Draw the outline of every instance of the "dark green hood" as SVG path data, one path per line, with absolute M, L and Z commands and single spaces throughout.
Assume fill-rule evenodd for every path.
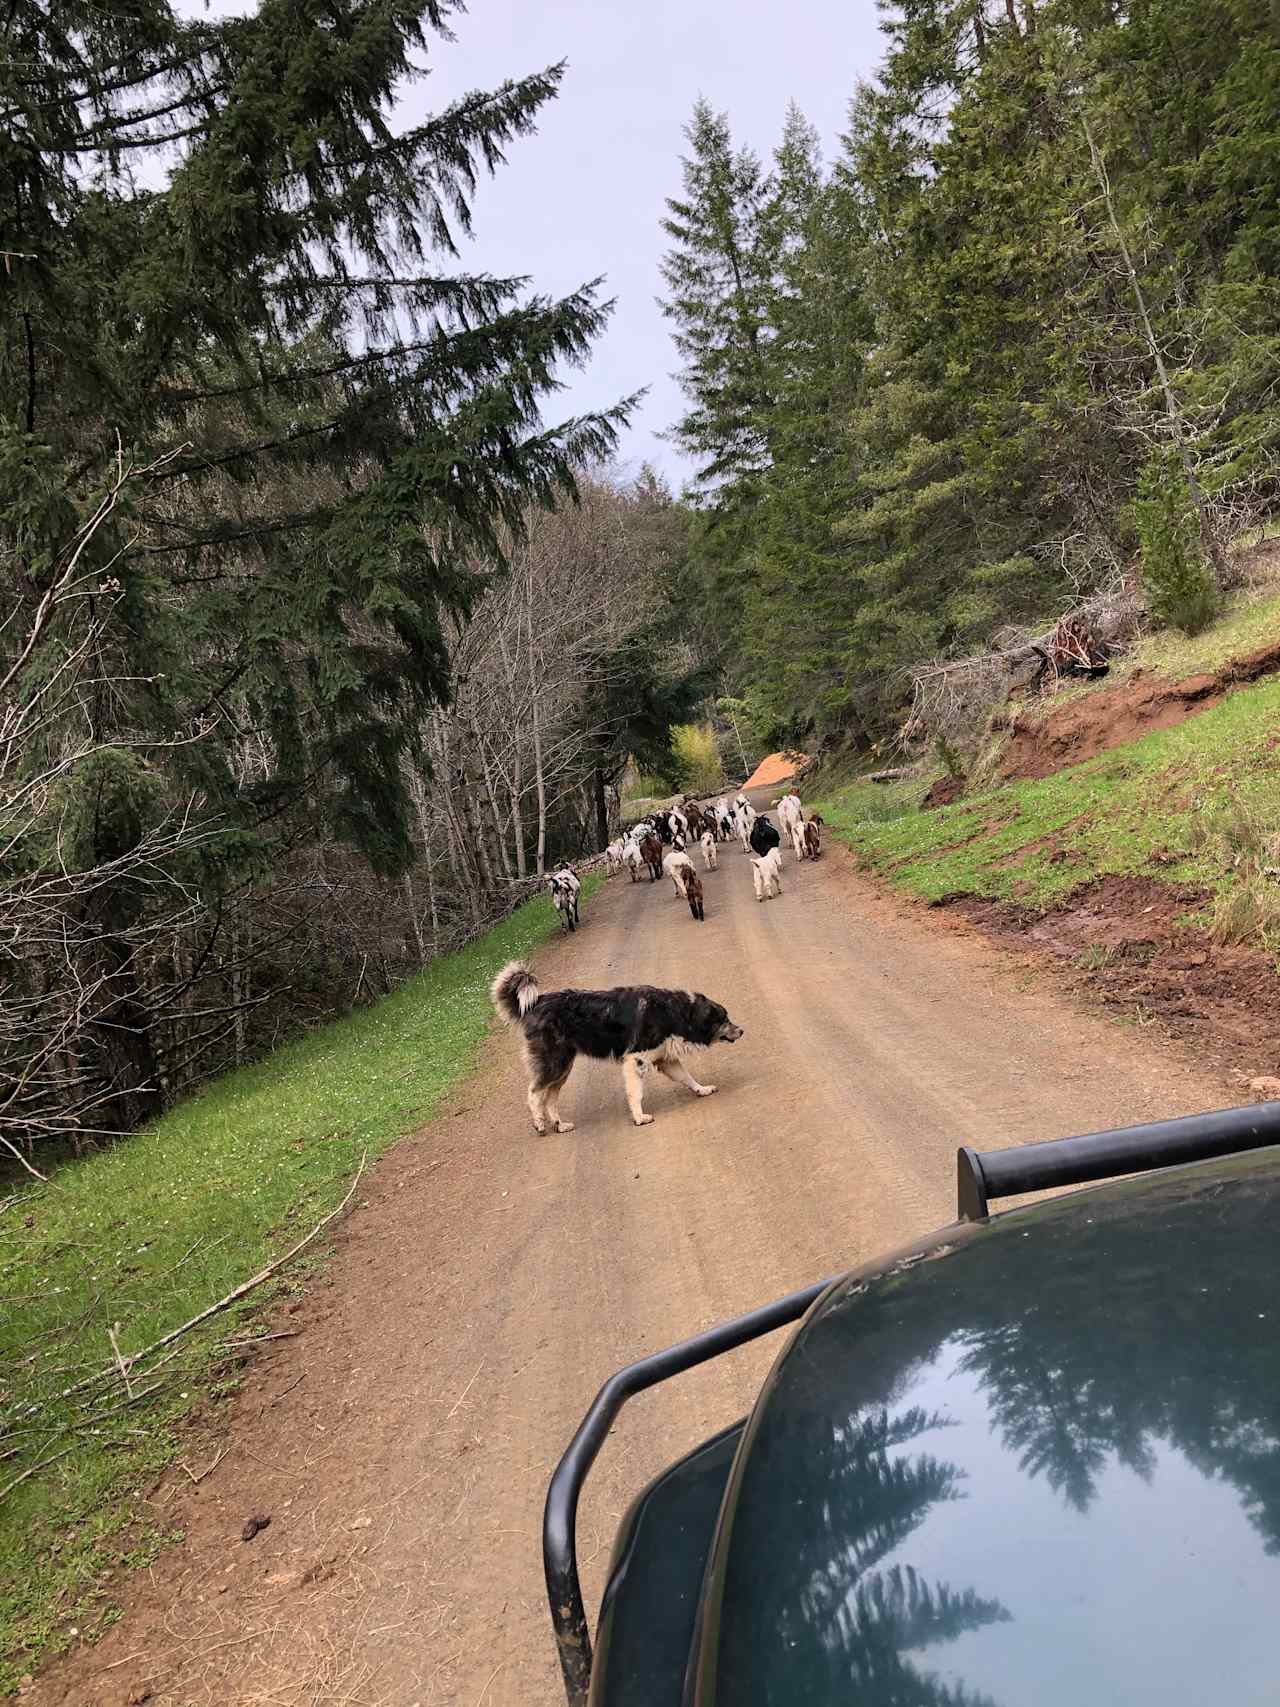
M 734 1466 L 709 1571 L 696 1685 L 697 1707 L 1263 1707 L 1280 1701 L 1280 1156 L 1269 1151 L 1076 1194 L 965 1229 L 898 1264 L 839 1283 L 804 1324 L 763 1392 Z

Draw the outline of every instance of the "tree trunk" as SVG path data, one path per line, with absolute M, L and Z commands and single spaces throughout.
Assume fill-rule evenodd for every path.
M 607 847 L 609 842 L 609 828 L 607 804 L 604 779 L 602 767 L 598 764 L 594 767 L 592 784 L 594 800 L 596 824 L 597 852 Z
M 517 734 L 514 744 L 510 792 L 511 819 L 517 877 L 523 879 L 527 874 L 527 864 L 522 810 L 523 777 L 522 752 Z M 507 681 L 509 698 L 514 722 L 515 700 L 515 675 L 502 628 L 500 625 L 497 632 L 499 648 Z
M 479 783 L 468 770 L 464 770 L 463 785 L 463 807 L 475 855 L 476 873 L 486 899 L 492 895 L 496 887 L 495 877 L 491 863 L 488 843 L 477 796 Z
M 429 907 L 431 922 L 433 957 L 440 953 L 440 933 L 438 909 L 434 877 L 434 855 L 429 852 L 426 861 Z
M 480 928 L 481 918 L 473 866 L 466 853 L 466 838 L 458 821 L 457 809 L 449 782 L 450 761 L 445 730 L 440 724 L 434 723 L 433 732 L 437 754 L 437 787 L 444 811 L 450 858 L 456 887 L 465 895 L 474 928 Z
M 1197 513 L 1201 545 L 1213 567 L 1219 588 L 1225 586 L 1229 577 L 1228 564 L 1213 535 L 1207 503 L 1195 470 L 1188 446 L 1185 419 L 1173 391 L 1161 348 L 1153 330 L 1140 280 L 1114 206 L 1107 169 L 1086 115 L 1081 120 L 1112 231 L 1115 238 L 1139 313 L 1146 341 L 1159 377 L 1167 414 L 1189 491 Z
M 508 850 L 490 766 L 483 740 L 478 731 L 474 731 L 483 777 L 485 792 L 492 820 L 496 848 L 506 881 L 510 883 L 515 877 Z
M 434 879 L 434 866 L 435 856 L 426 809 L 425 793 L 420 784 L 415 797 L 423 843 L 423 861 L 425 870 L 431 930 L 432 958 L 438 956 L 440 949 L 438 909 Z
M 402 880 L 403 889 L 419 964 L 421 966 L 426 964 L 425 946 L 410 874 L 406 873 Z
M 109 935 L 102 937 L 102 948 L 116 997 L 95 1025 L 112 1095 L 107 1105 L 121 1130 L 130 1130 L 162 1112 L 163 1104 L 151 1031 L 151 1020 L 139 974 L 135 947 L 122 937 Z
M 238 927 L 233 925 L 230 936 L 230 945 L 232 961 L 231 972 L 231 997 L 235 1010 L 233 1016 L 234 1060 L 237 1067 L 243 1064 L 245 1057 L 245 1020 L 243 1006 L 243 969 L 240 963 L 240 935 Z
M 533 645 L 532 620 L 532 590 L 531 574 L 526 583 L 528 597 L 527 606 L 527 651 L 531 697 L 531 721 L 534 751 L 536 796 L 538 813 L 538 822 L 535 871 L 538 877 L 545 875 L 546 830 L 547 826 L 546 793 L 540 723 L 539 700 Z
M 742 742 L 736 715 L 730 711 L 730 719 L 735 739 L 739 747 L 743 771 L 744 780 L 749 776 L 750 772 L 744 747 Z

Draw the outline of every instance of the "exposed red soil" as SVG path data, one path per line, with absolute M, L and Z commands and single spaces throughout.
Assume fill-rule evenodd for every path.
M 1145 877 L 1106 877 L 1077 891 L 1063 907 L 1044 913 L 1006 903 L 963 897 L 944 904 L 946 910 L 974 923 L 1001 943 L 1069 963 L 1066 984 L 1108 1004 L 1128 1009 L 1194 1044 L 1198 1055 L 1247 1077 L 1280 1071 L 1280 979 L 1272 957 L 1254 946 L 1214 944 L 1205 930 L 1177 922 L 1202 898 L 1196 891 L 1176 888 Z
M 1217 672 L 1194 675 L 1175 681 L 1137 671 L 1121 685 L 1067 702 L 1039 720 L 1018 726 L 1013 732 L 1000 764 L 1001 778 L 1041 778 L 1160 729 L 1170 727 L 1218 703 L 1230 690 L 1280 670 L 1280 641 L 1236 659 Z
M 926 793 L 921 803 L 923 809 L 931 809 L 953 803 L 963 795 L 965 787 L 964 778 L 944 775 L 934 781 Z
M 804 755 L 781 753 L 773 753 L 763 759 L 752 774 L 743 785 L 743 790 L 772 785 L 794 777 L 806 761 Z

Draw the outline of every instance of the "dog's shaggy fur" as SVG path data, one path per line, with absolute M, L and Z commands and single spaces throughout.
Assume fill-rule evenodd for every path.
M 782 895 L 781 877 L 782 859 L 780 848 L 774 847 L 762 858 L 752 858 L 754 888 L 757 901 L 764 901 L 775 895 Z
M 491 985 L 491 997 L 500 1016 L 522 1031 L 529 1076 L 528 1102 L 536 1132 L 571 1132 L 573 1124 L 559 1118 L 558 1097 L 578 1055 L 621 1061 L 628 1108 L 637 1127 L 653 1120 L 643 1109 L 643 1079 L 651 1067 L 700 1096 L 711 1095 L 717 1087 L 698 1083 L 681 1057 L 717 1041 L 734 1042 L 743 1034 L 722 1006 L 702 994 L 643 986 L 596 990 L 569 989 L 542 994 L 529 967 L 514 961 L 501 970 Z
M 821 848 L 820 832 L 817 821 L 811 818 L 802 828 L 805 856 L 812 859 L 816 859 L 820 856 Z

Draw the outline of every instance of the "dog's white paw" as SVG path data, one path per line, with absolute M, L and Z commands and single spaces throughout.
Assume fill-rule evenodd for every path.
M 556 1131 L 559 1133 L 568 1133 L 575 1130 L 575 1123 L 568 1121 L 561 1120 L 556 1123 Z
M 695 1087 L 695 1094 L 701 1097 L 705 1097 L 715 1093 L 718 1087 L 713 1084 L 703 1084 Z
M 647 1113 L 634 1118 L 634 1124 L 638 1127 L 653 1123 L 655 1117 Z
M 540 1136 L 547 1134 L 545 1124 L 540 1124 L 535 1121 L 534 1126 L 535 1133 Z

